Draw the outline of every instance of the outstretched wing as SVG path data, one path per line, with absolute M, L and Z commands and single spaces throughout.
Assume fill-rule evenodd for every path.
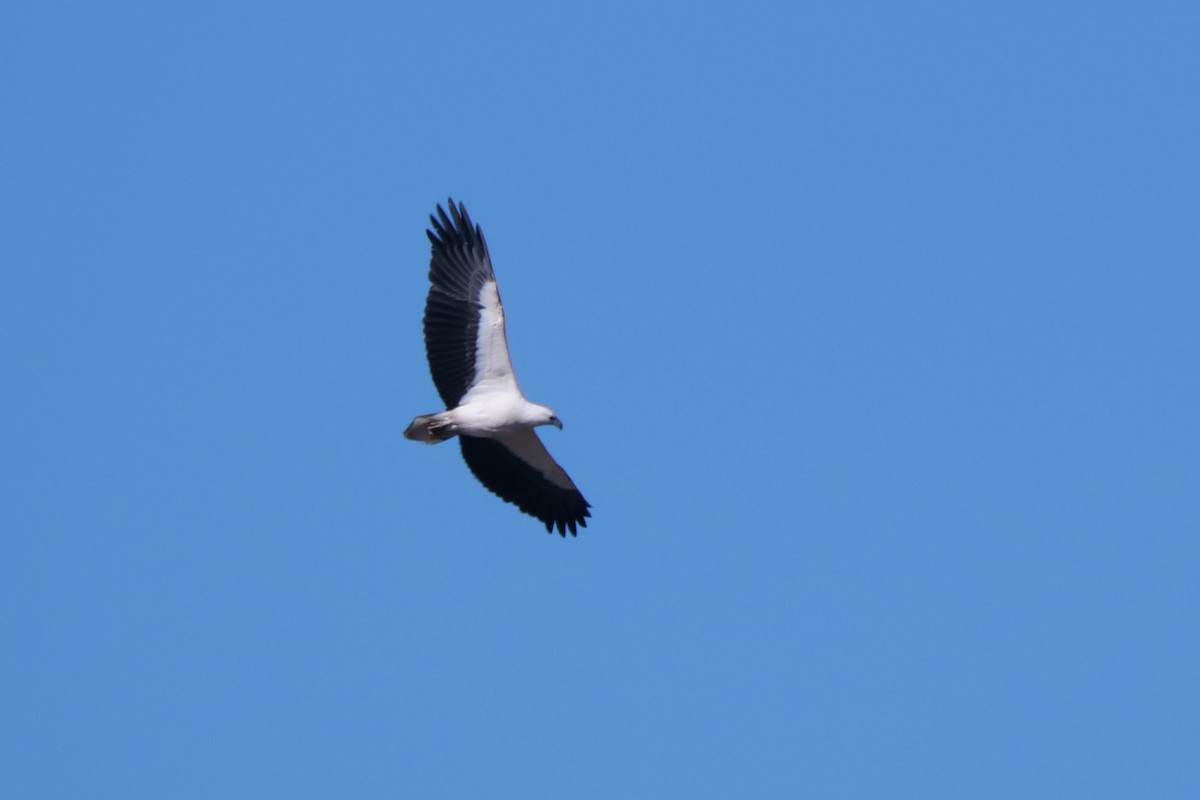
M 464 206 L 449 199 L 449 216 L 439 204 L 436 217 L 431 215 L 433 230 L 426 230 L 432 246 L 429 278 L 431 285 L 424 314 L 424 331 L 427 355 L 433 381 L 447 408 L 457 407 L 466 393 L 476 387 L 485 390 L 516 390 L 506 341 L 503 312 L 489 255 L 481 229 L 472 223 Z
M 549 533 L 555 529 L 564 537 L 567 530 L 576 536 L 576 525 L 586 527 L 585 518 L 590 516 L 588 503 L 565 472 L 553 459 L 532 429 L 520 429 L 489 438 L 459 435 L 463 457 L 472 472 L 483 485 L 493 493 L 544 523 Z

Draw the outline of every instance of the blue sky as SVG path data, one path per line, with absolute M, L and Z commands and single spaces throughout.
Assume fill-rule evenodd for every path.
M 0 397 L 0 795 L 37 798 L 388 797 L 1194 797 L 1200 790 L 1200 423 L 1200 106 L 1197 8 L 1187 3 L 494 4 L 7 4 L 0 15 L 0 350 L 6 386 Z M 429 212 L 448 195 L 464 200 L 492 247 L 521 388 L 566 422 L 542 436 L 594 505 L 591 527 L 564 541 L 478 487 L 453 444 L 420 448 L 399 435 L 414 415 L 438 409 L 421 342 Z

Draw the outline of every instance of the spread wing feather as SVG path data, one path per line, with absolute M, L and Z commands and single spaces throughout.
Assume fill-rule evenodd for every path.
M 436 216 L 430 216 L 433 229 L 426 231 L 432 245 L 429 275 L 431 286 L 427 299 L 423 323 L 427 355 L 433 381 L 447 408 L 455 408 L 476 380 L 480 321 L 482 308 L 481 293 L 486 284 L 496 282 L 485 240 L 480 227 L 472 223 L 463 205 L 448 201 L 449 215 L 439 204 Z M 503 359 L 502 371 L 511 372 L 500 314 L 499 347 L 493 347 L 487 357 Z
M 459 439 L 464 460 L 477 479 L 493 493 L 544 523 L 549 533 L 556 528 L 564 538 L 567 530 L 574 536 L 578 526 L 586 527 L 585 518 L 590 516 L 590 506 L 567 475 L 548 453 L 533 429 L 524 429 L 504 433 L 492 439 L 460 435 Z

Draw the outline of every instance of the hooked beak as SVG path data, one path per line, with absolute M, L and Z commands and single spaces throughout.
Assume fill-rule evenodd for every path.
M 560 430 L 563 428 L 563 424 L 558 417 L 555 416 L 550 418 L 550 423 Z

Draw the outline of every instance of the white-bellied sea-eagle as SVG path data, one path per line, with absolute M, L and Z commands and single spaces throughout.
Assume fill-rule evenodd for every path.
M 548 408 L 527 402 L 516 383 L 506 341 L 504 314 L 488 250 L 480 226 L 473 225 L 463 205 L 449 199 L 449 216 L 439 204 L 428 234 L 432 247 L 429 275 L 430 286 L 423 322 L 427 356 L 433 381 L 448 410 L 415 418 L 403 434 L 409 439 L 432 445 L 458 435 L 464 461 L 479 481 L 491 492 L 544 523 L 548 532 L 576 535 L 577 525 L 585 528 L 590 506 L 564 470 L 551 457 L 533 429 L 544 424 L 562 428 L 561 420 Z

